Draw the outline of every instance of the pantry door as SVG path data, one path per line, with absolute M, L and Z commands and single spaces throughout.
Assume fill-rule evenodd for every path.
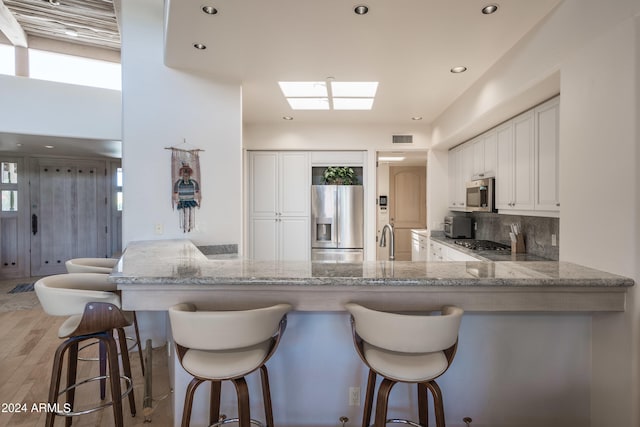
M 395 260 L 411 260 L 411 229 L 424 229 L 426 225 L 426 166 L 396 166 L 389 168 L 389 209 L 390 221 L 394 227 L 395 245 Z
M 65 260 L 80 257 L 106 257 L 108 236 L 107 218 L 108 206 L 106 187 L 106 166 L 104 162 L 72 159 L 50 159 L 41 158 L 32 160 L 31 189 L 30 233 L 31 237 L 31 276 L 65 273 Z

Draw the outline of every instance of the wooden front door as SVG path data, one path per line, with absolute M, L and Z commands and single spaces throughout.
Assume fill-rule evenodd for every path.
M 426 166 L 397 166 L 389 168 L 389 214 L 390 222 L 394 226 L 395 246 L 395 260 L 411 260 L 411 229 L 426 229 Z
M 86 160 L 64 159 L 41 159 L 32 160 L 31 191 L 31 275 L 35 276 L 64 273 L 66 260 L 78 257 L 106 257 L 108 232 L 107 222 L 108 214 L 105 179 L 106 171 L 104 162 Z

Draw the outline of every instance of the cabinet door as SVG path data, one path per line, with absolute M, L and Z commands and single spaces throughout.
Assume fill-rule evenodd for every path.
M 558 180 L 559 170 L 559 99 L 556 98 L 540 106 L 535 110 L 537 127 L 536 144 L 536 181 L 535 210 L 558 211 L 560 203 L 559 198 L 559 184 Z
M 458 177 L 458 158 L 460 150 L 459 148 L 455 148 L 448 152 L 448 173 L 449 195 L 449 207 L 452 209 L 456 209 L 458 208 L 456 199 L 457 195 L 456 189 Z
M 471 175 L 472 179 L 481 178 L 485 175 L 485 141 L 482 135 L 467 143 L 471 145 L 472 155 L 472 173 Z
M 484 164 L 483 177 L 496 177 L 497 161 L 497 131 L 495 130 L 490 131 L 484 136 L 483 145 Z
M 278 254 L 278 224 L 276 218 L 254 218 L 251 222 L 251 255 L 250 253 L 251 259 L 261 261 L 272 261 L 277 260 Z
M 309 153 L 291 152 L 280 153 L 279 164 L 279 181 L 280 185 L 279 198 L 279 208 L 278 213 L 283 216 L 308 216 L 310 207 L 310 183 L 311 169 L 309 165 Z
M 273 218 L 279 210 L 278 201 L 278 153 L 268 152 L 253 152 L 250 157 L 250 187 L 251 185 L 250 197 L 251 215 L 265 217 L 269 216 Z
M 497 129 L 496 134 L 497 151 L 496 186 L 496 209 L 511 209 L 514 201 L 513 193 L 514 171 L 513 148 L 513 128 L 512 123 L 509 123 Z
M 279 231 L 279 259 L 285 261 L 308 261 L 310 258 L 310 222 L 309 218 L 303 217 L 286 217 L 278 219 Z
M 514 197 L 515 209 L 522 210 L 532 210 L 534 206 L 534 145 L 535 139 L 534 116 L 533 112 L 528 112 L 514 119 Z

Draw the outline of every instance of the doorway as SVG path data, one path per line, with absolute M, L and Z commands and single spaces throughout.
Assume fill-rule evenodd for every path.
M 411 229 L 425 229 L 427 224 L 426 211 L 426 185 L 427 151 L 393 152 L 377 152 L 377 194 L 378 200 L 377 219 L 377 241 L 379 243 L 383 226 L 388 223 L 394 227 L 395 259 L 399 261 L 411 261 Z M 377 246 L 377 260 L 387 260 L 389 256 L 389 248 Z M 386 206 L 383 204 L 386 198 Z

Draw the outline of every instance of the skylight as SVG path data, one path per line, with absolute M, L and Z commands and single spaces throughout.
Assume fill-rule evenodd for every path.
M 279 82 L 279 86 L 292 109 L 297 110 L 371 110 L 373 105 L 375 95 L 377 91 L 378 82 L 339 82 L 331 81 L 327 82 L 319 81 L 302 81 L 298 82 Z

